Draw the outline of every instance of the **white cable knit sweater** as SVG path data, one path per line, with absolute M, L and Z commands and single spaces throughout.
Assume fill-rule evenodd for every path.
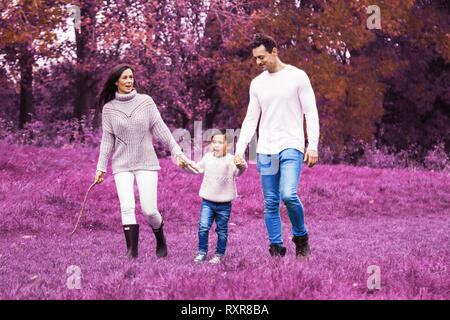
M 276 154 L 287 148 L 294 148 L 304 153 L 305 139 L 303 129 L 303 116 L 306 118 L 308 141 L 308 149 L 317 151 L 319 139 L 319 120 L 315 97 L 309 78 L 303 70 L 288 64 L 283 70 L 273 73 L 266 70 L 252 80 L 249 91 L 250 99 L 246 116 L 242 124 L 240 135 L 236 147 L 236 152 L 243 155 L 256 130 L 260 119 L 257 153 L 266 154 Z
M 200 170 L 197 172 L 188 167 L 182 168 L 185 172 L 193 174 L 204 174 L 203 180 L 200 188 L 199 195 L 202 198 L 210 201 L 219 202 L 227 202 L 231 201 L 237 197 L 237 190 L 235 180 L 235 178 L 243 174 L 248 167 L 247 163 L 244 161 L 244 167 L 239 170 L 234 163 L 234 155 L 228 154 L 222 157 L 215 157 L 212 152 L 208 152 L 203 156 L 202 160 L 194 165 Z
M 98 159 L 97 170 L 106 172 L 109 158 L 112 153 L 112 168 L 113 174 L 125 171 L 142 170 L 159 170 L 160 166 L 153 145 L 152 140 L 153 136 L 165 144 L 171 151 L 172 155 L 181 154 L 181 149 L 176 142 L 167 126 L 165 124 L 153 100 L 150 96 L 143 94 L 139 94 L 134 90 L 127 94 L 121 94 L 117 92 L 114 99 L 104 105 L 102 113 L 102 127 L 103 131 L 99 157 Z

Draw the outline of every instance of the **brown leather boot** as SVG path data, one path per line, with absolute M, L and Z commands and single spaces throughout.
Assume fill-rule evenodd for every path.
M 308 240 L 308 234 L 307 234 L 303 236 L 294 236 L 292 239 L 296 246 L 296 258 L 299 259 L 306 259 L 310 256 L 311 252 L 310 245 L 309 247 Z
M 286 252 L 286 248 L 282 246 L 279 246 L 275 244 L 271 244 L 269 250 L 270 255 L 273 256 L 277 256 L 284 257 L 284 256 Z

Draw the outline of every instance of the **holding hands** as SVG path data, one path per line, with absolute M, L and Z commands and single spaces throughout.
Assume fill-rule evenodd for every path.
M 235 164 L 237 168 L 242 169 L 245 165 L 245 161 L 243 157 L 243 155 L 239 154 L 235 154 L 234 159 L 234 164 Z
M 181 168 L 189 167 L 196 172 L 199 173 L 199 171 L 198 169 L 192 161 L 183 154 L 185 153 L 182 153 L 177 155 L 177 165 Z
M 198 169 L 193 162 L 182 153 L 176 156 L 177 160 L 177 165 L 181 168 L 189 167 L 193 170 L 198 173 L 199 171 Z M 98 184 L 102 183 L 104 180 L 104 172 L 99 170 L 97 170 L 95 175 L 94 182 Z

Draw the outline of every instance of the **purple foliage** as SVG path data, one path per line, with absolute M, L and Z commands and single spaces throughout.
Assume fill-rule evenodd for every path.
M 398 169 L 373 169 L 340 165 L 318 165 L 312 169 L 304 166 L 299 185 L 299 194 L 305 208 L 305 220 L 310 236 L 312 255 L 309 261 L 296 261 L 286 209 L 282 205 L 283 237 L 288 254 L 282 259 L 273 259 L 268 252 L 268 241 L 263 216 L 263 199 L 258 174 L 254 164 L 237 181 L 239 197 L 233 202 L 226 259 L 219 265 L 193 263 L 197 247 L 197 228 L 201 201 L 198 194 L 202 177 L 185 174 L 168 159 L 160 160 L 162 169 L 159 173 L 158 206 L 165 220 L 169 254 L 167 258 L 157 259 L 155 255 L 155 239 L 140 210 L 137 192 L 137 219 L 141 226 L 139 258 L 131 261 L 119 258 L 125 254 L 125 242 L 121 227 L 119 208 L 113 177 L 107 173 L 105 182 L 92 189 L 78 230 L 73 237 L 69 237 L 78 216 L 86 190 L 93 180 L 99 150 L 86 148 L 42 148 L 1 144 L 0 167 L 0 288 L 0 299 L 288 299 L 449 299 L 449 200 L 450 186 L 448 173 Z M 381 289 L 369 290 L 367 268 L 371 265 L 379 265 L 381 273 Z M 81 289 L 69 289 L 67 267 L 77 265 L 81 272 Z M 210 234 L 210 257 L 217 240 L 213 227 Z
M 32 145 L 36 146 L 53 147 L 59 148 L 64 146 L 72 148 L 70 145 L 99 146 L 101 139 L 101 134 L 99 130 L 95 129 L 88 117 L 83 116 L 81 120 L 74 118 L 67 120 L 55 120 L 51 118 L 50 108 L 47 106 L 41 106 L 34 120 L 25 124 L 23 129 L 19 130 L 15 129 L 12 123 L 0 118 L 0 139 L 9 144 Z
M 420 148 L 416 145 L 411 145 L 409 149 L 396 152 L 384 145 L 378 146 L 376 142 L 368 143 L 361 141 L 354 141 L 340 153 L 336 153 L 335 148 L 319 144 L 319 159 L 321 164 L 347 164 L 377 168 L 417 168 L 438 171 L 450 171 L 450 158 L 445 149 L 445 142 L 440 142 L 428 151 Z M 93 114 L 89 117 L 85 117 L 80 121 L 74 118 L 69 120 L 52 120 L 51 109 L 42 105 L 34 120 L 26 124 L 24 129 L 20 130 L 15 129 L 13 122 L 0 118 L 0 140 L 8 144 L 29 145 L 62 148 L 85 148 L 98 147 L 101 140 L 101 131 L 93 127 L 92 122 L 87 119 L 92 118 Z M 155 139 L 154 144 L 158 156 L 167 157 L 170 153 L 163 144 Z M 194 148 L 196 143 L 193 139 L 191 144 Z M 177 128 L 171 127 L 172 132 Z
M 425 156 L 424 164 L 427 169 L 434 170 L 445 170 L 449 171 L 450 169 L 450 159 L 446 152 L 445 151 L 445 143 L 443 142 L 439 142 L 441 143 L 436 144 L 433 149 L 428 152 L 426 158 Z

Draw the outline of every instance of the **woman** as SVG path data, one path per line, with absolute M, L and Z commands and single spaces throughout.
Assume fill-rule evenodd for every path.
M 99 183 L 103 182 L 109 158 L 112 153 L 112 171 L 115 181 L 120 204 L 122 221 L 127 247 L 127 257 L 138 257 L 139 226 L 136 222 L 135 212 L 134 181 L 136 177 L 140 198 L 141 208 L 156 237 L 156 254 L 158 258 L 167 256 L 166 240 L 163 231 L 163 220 L 157 209 L 157 184 L 159 164 L 152 142 L 153 135 L 171 149 L 172 155 L 176 155 L 178 163 L 190 163 L 189 159 L 184 155 L 165 124 L 152 98 L 136 91 L 137 84 L 134 78 L 132 66 L 125 64 L 120 64 L 113 68 L 99 96 L 98 106 L 102 114 L 102 125 L 103 133 L 95 178 L 95 182 Z

